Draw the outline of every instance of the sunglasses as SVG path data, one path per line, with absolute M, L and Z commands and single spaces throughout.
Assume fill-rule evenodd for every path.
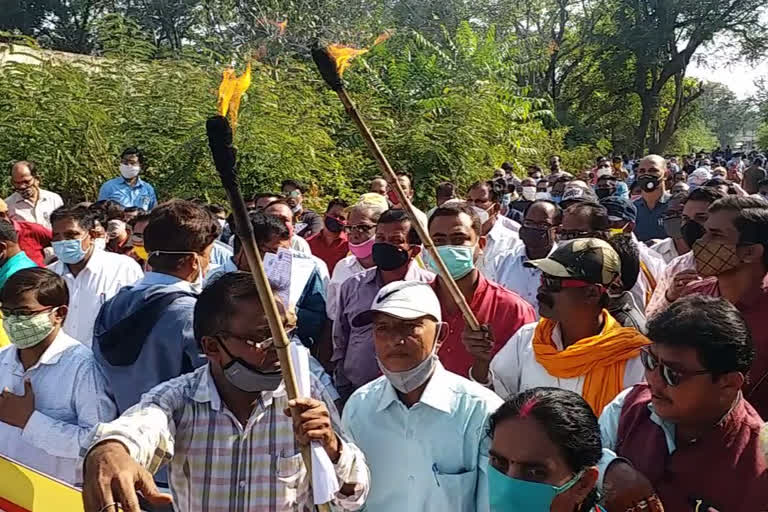
M 599 232 L 577 231 L 568 231 L 560 230 L 557 234 L 557 239 L 560 241 L 567 241 L 582 238 L 601 238 L 602 236 Z
M 541 287 L 550 292 L 558 292 L 567 288 L 582 288 L 590 286 L 602 286 L 595 283 L 591 283 L 583 280 L 566 278 L 560 278 L 543 275 L 541 277 Z
M 652 354 L 648 348 L 642 348 L 640 354 L 641 361 L 646 371 L 653 372 L 658 368 L 665 383 L 671 387 L 675 387 L 679 385 L 687 378 L 697 375 L 702 375 L 712 373 L 708 370 L 692 371 L 684 371 L 672 369 L 662 361 Z
M 243 342 L 251 348 L 258 350 L 266 350 L 274 345 L 274 338 L 270 337 L 258 342 L 249 339 L 245 337 L 238 336 L 230 333 L 224 332 L 219 335 L 220 336 L 227 337 L 239 340 Z M 290 340 L 295 330 L 295 328 L 285 330 L 288 339 Z
M 344 225 L 344 231 L 348 233 L 352 233 L 365 234 L 376 228 L 376 225 L 360 224 L 355 225 Z

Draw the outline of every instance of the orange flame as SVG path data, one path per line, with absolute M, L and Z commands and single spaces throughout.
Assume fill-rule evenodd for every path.
M 251 63 L 249 62 L 244 73 L 239 77 L 236 76 L 233 68 L 228 68 L 223 71 L 222 78 L 218 93 L 218 104 L 217 108 L 219 115 L 224 116 L 228 115 L 232 129 L 235 130 L 237 125 L 238 114 L 241 98 L 251 84 Z
M 327 51 L 330 56 L 335 62 L 338 75 L 342 76 L 345 70 L 349 68 L 351 64 L 351 60 L 358 56 L 362 55 L 368 52 L 369 48 L 358 49 L 350 46 L 346 46 L 338 44 L 332 44 L 327 47 Z M 392 34 L 390 31 L 386 31 L 379 35 L 371 46 L 371 48 L 388 40 Z

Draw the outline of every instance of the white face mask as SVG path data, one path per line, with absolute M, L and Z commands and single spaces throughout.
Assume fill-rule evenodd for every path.
M 119 168 L 121 176 L 125 179 L 132 179 L 138 176 L 140 172 L 140 165 L 130 165 L 121 163 Z
M 95 249 L 96 250 L 106 250 L 106 238 L 95 238 L 91 240 Z
M 377 363 L 382 373 L 389 381 L 394 388 L 402 393 L 408 393 L 416 389 L 425 383 L 432 375 L 439 360 L 437 353 L 440 337 L 440 333 L 444 324 L 438 324 L 436 339 L 431 352 L 423 361 L 413 368 L 408 370 L 397 372 L 387 369 L 377 357 Z
M 535 200 L 551 200 L 551 196 L 549 192 L 546 192 L 542 191 L 540 192 L 536 192 L 535 196 Z
M 536 193 L 536 187 L 534 186 L 523 186 L 522 188 L 522 192 L 521 194 L 524 200 L 528 201 L 532 201 L 535 199 Z

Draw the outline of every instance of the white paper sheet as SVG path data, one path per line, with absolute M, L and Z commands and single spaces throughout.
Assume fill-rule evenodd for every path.
M 263 260 L 266 275 L 271 286 L 274 294 L 279 297 L 284 306 L 288 307 L 296 304 L 290 302 L 291 296 L 292 266 L 292 252 L 289 250 L 280 249 L 277 254 L 270 253 L 266 253 Z

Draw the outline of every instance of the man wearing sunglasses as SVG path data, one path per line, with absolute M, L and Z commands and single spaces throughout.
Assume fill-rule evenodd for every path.
M 281 187 L 281 191 L 292 212 L 293 216 L 292 220 L 295 227 L 295 234 L 300 237 L 307 238 L 320 232 L 324 226 L 323 217 L 315 212 L 304 208 L 303 203 L 303 195 L 306 191 L 305 185 L 298 181 L 291 179 L 287 179 L 282 182 Z
M 763 421 L 755 410 L 745 399 L 741 390 L 754 357 L 754 349 L 749 329 L 737 309 L 725 300 L 697 295 L 681 299 L 653 318 L 648 325 L 648 335 L 653 343 L 640 353 L 647 382 L 625 391 L 604 409 L 600 421 L 603 446 L 629 460 L 633 466 L 650 480 L 667 510 L 689 512 L 713 510 L 743 512 L 763 511 L 768 499 L 768 469 L 760 448 L 759 434 Z
M 311 491 L 300 449 L 311 441 L 318 441 L 331 460 L 339 488 L 331 502 L 336 511 L 360 510 L 366 498 L 370 481 L 362 452 L 345 436 L 338 413 L 326 386 L 310 374 L 310 397 L 288 400 L 270 328 L 250 273 L 236 272 L 223 276 L 204 290 L 194 307 L 194 336 L 209 362 L 197 370 L 155 387 L 142 397 L 142 401 L 113 422 L 99 425 L 94 431 L 90 450 L 85 458 L 84 504 L 87 512 L 117 512 L 119 503 L 126 512 L 139 512 L 136 489 L 153 505 L 169 504 L 171 496 L 158 492 L 150 474 L 166 463 L 171 477 L 171 491 L 175 512 L 192 512 L 222 510 L 287 512 L 312 509 Z
M 620 274 L 620 260 L 613 248 L 603 240 L 591 238 L 574 240 L 563 243 L 547 258 L 526 262 L 542 271 L 542 278 L 538 295 L 541 321 L 523 326 L 496 355 L 490 365 L 495 391 L 503 397 L 534 387 L 545 386 L 562 388 L 581 394 L 597 414 L 623 389 L 642 381 L 643 369 L 639 360 L 640 348 L 650 343 L 645 337 L 634 329 L 621 326 L 606 309 L 609 302 L 608 287 L 618 279 Z
M 346 210 L 349 205 L 346 201 L 337 198 L 330 201 L 326 210 L 323 230 L 318 233 L 308 238 L 307 240 L 313 255 L 325 262 L 330 273 L 332 274 L 338 262 L 348 254 L 348 243 L 347 236 L 344 229 L 347 223 L 347 215 Z

